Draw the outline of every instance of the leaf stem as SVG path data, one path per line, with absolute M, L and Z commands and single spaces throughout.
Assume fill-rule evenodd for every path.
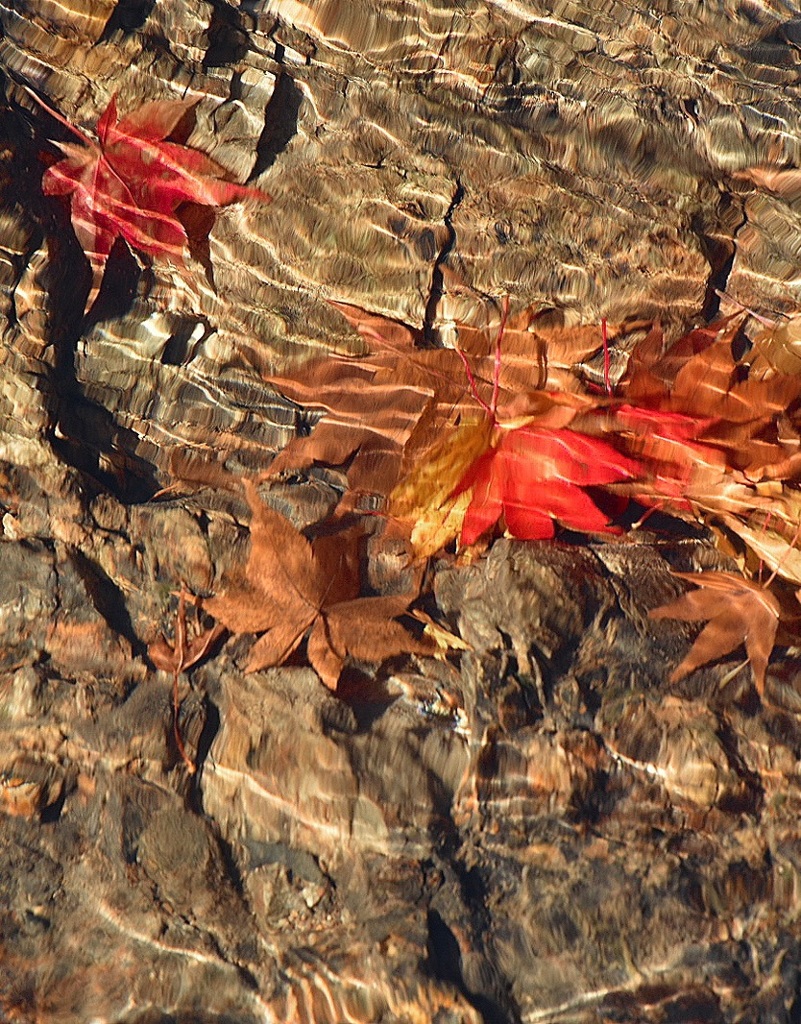
M 80 137 L 82 141 L 96 148 L 97 142 L 81 129 L 72 123 L 43 100 L 31 89 L 25 85 L 21 86 L 28 95 L 56 120 L 69 130 Z
M 604 356 L 603 369 L 603 375 L 604 385 L 607 395 L 611 397 L 613 392 L 610 379 L 610 355 L 608 337 L 607 320 L 605 317 L 601 320 L 603 352 Z
M 496 414 L 499 392 L 501 365 L 502 341 L 508 317 L 509 309 L 509 296 L 508 292 L 504 299 L 502 314 L 495 346 L 495 357 L 493 377 L 493 387 L 491 403 L 491 414 L 494 420 Z
M 789 554 L 795 546 L 801 533 L 801 519 L 799 519 L 793 538 L 784 554 L 778 560 L 773 571 L 763 585 L 763 589 L 767 589 L 774 580 L 780 571 L 782 566 Z
M 495 414 L 493 408 L 484 401 L 478 392 L 477 387 L 476 380 L 469 362 L 463 351 L 456 346 L 455 350 L 463 364 L 471 393 L 477 402 L 487 413 L 494 421 Z
M 508 318 L 509 308 L 509 295 L 504 296 L 501 319 L 495 345 L 492 395 L 490 404 L 484 401 L 478 391 L 476 379 L 466 355 L 457 345 L 455 350 L 463 364 L 468 381 L 470 391 L 475 400 L 495 424 L 500 387 L 500 376 L 502 364 L 502 342 Z

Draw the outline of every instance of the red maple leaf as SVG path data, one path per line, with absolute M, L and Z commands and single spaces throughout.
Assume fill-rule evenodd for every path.
M 521 539 L 547 539 L 554 535 L 556 522 L 582 532 L 608 532 L 613 530 L 608 518 L 584 489 L 589 486 L 610 484 L 633 478 L 638 472 L 639 466 L 603 440 L 571 430 L 526 426 L 513 430 L 501 430 L 499 443 L 482 454 L 465 474 L 455 490 L 456 495 L 472 488 L 472 496 L 465 515 L 461 533 L 461 544 L 471 545 L 503 515 L 508 532 Z
M 96 287 L 115 239 L 122 237 L 135 251 L 172 260 L 181 266 L 188 248 L 188 236 L 176 212 L 181 203 L 189 202 L 207 206 L 222 206 L 245 198 L 271 199 L 265 192 L 226 180 L 227 170 L 202 152 L 167 139 L 197 100 L 148 102 L 118 121 L 116 97 L 112 98 L 95 126 L 97 141 L 31 95 L 80 139 L 80 143 L 56 142 L 65 157 L 45 170 L 41 185 L 46 195 L 69 195 L 73 228 L 94 270 Z

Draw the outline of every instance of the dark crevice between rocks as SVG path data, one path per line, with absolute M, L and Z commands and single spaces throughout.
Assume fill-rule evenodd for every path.
M 187 799 L 187 809 L 200 815 L 204 815 L 200 782 L 203 766 L 208 758 L 211 747 L 220 729 L 221 719 L 219 708 L 206 693 L 202 700 L 204 719 L 202 729 L 197 741 L 194 763 L 196 768 L 196 772 L 192 779 Z
M 465 195 L 465 190 L 457 178 L 455 189 L 448 208 L 443 219 L 446 230 L 446 237 L 435 258 L 431 276 L 431 283 L 423 319 L 423 335 L 426 345 L 433 346 L 438 342 L 437 332 L 434 326 L 438 308 L 444 292 L 444 274 L 442 268 L 453 248 L 456 240 L 456 232 L 452 222 L 454 214 Z
M 743 206 L 727 193 L 723 193 L 717 214 L 723 230 L 710 233 L 706 231 L 698 218 L 693 219 L 692 229 L 698 238 L 702 253 L 710 268 L 700 317 L 707 323 L 714 321 L 718 317 L 721 300 L 721 293 L 725 293 L 736 255 L 736 237 L 747 221 Z
M 81 328 L 84 334 L 103 321 L 123 318 L 130 309 L 136 296 L 142 272 L 141 266 L 123 239 L 118 237 L 114 243 L 108 258 L 98 294 L 84 318 Z
M 701 315 L 705 322 L 712 322 L 718 316 L 721 298 L 719 293 L 725 290 L 734 261 L 736 251 L 733 242 L 712 239 L 707 236 L 700 236 L 703 253 L 710 265 L 710 273 L 708 277 Z
M 217 822 L 208 815 L 203 806 L 203 769 L 221 725 L 220 709 L 207 692 L 202 699 L 202 708 L 204 715 L 204 723 L 196 744 L 195 760 L 196 772 L 191 777 L 186 789 L 185 808 L 208 822 L 211 834 L 219 852 L 221 865 L 226 876 L 238 898 L 247 906 L 247 899 L 241 869 L 234 849 L 221 835 Z M 202 686 L 202 672 L 200 681 Z
M 114 583 L 101 567 L 77 549 L 73 548 L 69 553 L 70 559 L 82 581 L 93 607 L 113 631 L 128 640 L 135 656 L 144 659 L 148 653 L 146 647 L 136 635 L 123 595 Z
M 67 796 L 73 787 L 68 787 L 65 783 L 58 795 L 53 801 L 42 808 L 39 815 L 40 822 L 43 824 L 51 824 L 56 823 L 59 819 L 66 801 Z
M 217 211 L 215 207 L 189 202 L 185 202 L 180 205 L 176 211 L 176 216 L 184 228 L 187 236 L 187 241 L 190 254 L 203 268 L 206 279 L 213 291 L 217 291 L 214 275 L 214 267 L 211 259 L 210 242 L 209 237 L 214 225 Z
M 214 333 L 215 329 L 208 320 L 202 316 L 196 315 L 182 319 L 167 341 L 162 352 L 160 361 L 162 365 L 181 366 L 185 365 L 192 361 L 198 348 Z M 193 338 L 199 324 L 203 326 L 203 332 L 199 339 Z
M 218 848 L 224 872 L 236 895 L 243 901 L 243 905 L 248 905 L 245 887 L 240 867 L 235 854 L 231 846 L 220 834 L 216 822 L 214 822 L 211 829 L 211 833 Z
M 430 830 L 430 836 L 437 853 L 436 858 L 428 863 L 427 870 L 434 881 L 432 899 L 427 911 L 427 957 L 425 968 L 433 978 L 453 985 L 481 1016 L 484 1024 L 520 1024 L 521 1016 L 513 998 L 509 984 L 497 962 L 491 939 L 492 922 L 487 903 L 487 893 L 483 878 L 476 868 L 466 866 L 463 838 L 446 805 L 447 797 L 439 788 L 431 786 L 433 805 L 441 810 Z M 454 933 L 436 906 L 446 896 L 444 905 L 453 910 L 472 937 L 471 947 L 480 958 L 481 989 L 468 985 L 464 977 L 460 948 Z
M 427 917 L 428 933 L 427 949 L 428 957 L 428 966 L 433 976 L 438 980 L 452 985 L 470 1004 L 481 1016 L 483 1024 L 519 1024 L 520 1016 L 504 1008 L 493 998 L 484 993 L 469 991 L 463 976 L 461 950 L 452 930 L 437 910 L 429 910 Z
M 72 406 L 60 422 L 65 428 L 66 437 L 53 439 L 53 447 L 63 462 L 81 472 L 88 498 L 100 493 L 110 493 L 123 503 L 134 504 L 147 502 L 161 486 L 153 466 L 131 454 L 140 442 L 139 436 L 133 431 L 119 425 L 108 410 L 88 399 L 76 388 Z M 100 464 L 100 455 L 106 456 L 106 468 Z
M 208 48 L 202 62 L 204 69 L 220 67 L 240 63 L 250 49 L 247 31 L 244 26 L 241 12 L 224 0 L 211 0 L 212 6 L 211 19 L 207 30 Z
M 142 270 L 124 243 L 118 239 L 109 258 L 100 291 L 88 314 L 84 316 L 79 308 L 76 323 L 70 331 L 59 332 L 56 343 L 56 361 L 52 383 L 55 401 L 52 446 L 63 462 L 79 470 L 93 493 L 106 490 L 125 502 L 146 501 L 160 486 L 152 466 L 133 455 L 140 440 L 134 432 L 120 426 L 106 408 L 87 397 L 78 378 L 75 353 L 78 344 L 100 321 L 125 317 L 142 283 Z M 54 308 L 64 309 L 67 301 L 61 290 L 65 282 L 59 281 L 51 292 Z M 78 290 L 79 307 L 85 300 L 88 288 Z M 72 238 L 71 227 L 66 229 Z

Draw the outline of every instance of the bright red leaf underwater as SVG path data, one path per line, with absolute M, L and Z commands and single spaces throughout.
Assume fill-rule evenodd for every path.
M 568 429 L 552 429 L 527 426 L 512 430 L 503 430 L 498 444 L 483 453 L 463 477 L 454 493 L 459 494 L 472 488 L 472 496 L 465 515 L 460 542 L 465 546 L 472 544 L 503 515 L 508 532 L 519 539 L 546 539 L 554 536 L 556 522 L 581 532 L 607 532 L 613 529 L 607 516 L 583 488 L 616 483 L 636 476 L 639 466 L 603 440 Z
M 65 157 L 47 169 L 42 180 L 43 191 L 49 195 L 70 195 L 73 228 L 96 273 L 101 273 L 115 240 L 121 236 L 133 249 L 152 256 L 170 259 L 181 266 L 188 248 L 187 232 L 175 212 L 186 201 L 207 206 L 220 206 L 251 197 L 267 202 L 271 198 L 260 190 L 226 180 L 227 170 L 199 150 L 166 140 L 197 101 L 161 101 L 146 103 L 118 121 L 116 97 L 112 98 L 96 126 L 98 143 L 52 111 L 58 120 L 80 137 L 81 143 L 57 142 Z

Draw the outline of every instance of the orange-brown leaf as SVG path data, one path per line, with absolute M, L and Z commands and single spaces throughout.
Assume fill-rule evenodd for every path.
M 627 403 L 615 409 L 614 418 L 627 451 L 644 462 L 650 470 L 643 482 L 629 491 L 640 500 L 681 515 L 707 512 L 745 516 L 755 509 L 771 509 L 763 482 L 797 479 L 801 471 L 801 438 L 788 409 L 795 409 L 801 390 L 801 374 L 753 373 L 746 360 L 738 361 L 733 354 L 733 341 L 744 320 L 740 315 L 688 333 L 664 352 L 661 333 L 655 329 L 634 349 L 621 390 Z
M 308 636 L 307 657 L 325 684 L 334 690 L 347 657 L 377 662 L 401 653 L 432 653 L 435 644 L 426 637 L 419 640 L 395 620 L 404 613 L 415 594 L 386 597 L 360 597 L 359 530 L 348 528 L 310 541 L 284 517 L 262 502 L 252 482 L 245 481 L 246 493 L 252 512 L 250 553 L 241 579 L 232 582 L 224 593 L 205 602 L 206 609 L 234 633 L 262 633 L 251 650 L 246 670 L 253 671 L 282 664 Z
M 732 350 L 732 339 L 743 322 L 740 316 L 691 332 L 679 340 L 665 353 L 661 354 L 661 336 L 654 331 L 633 351 L 623 393 L 632 406 L 683 418 L 688 426 L 695 422 L 693 442 L 715 447 L 724 452 L 731 468 L 746 471 L 751 478 L 759 479 L 759 467 L 785 461 L 791 453 L 778 434 L 778 424 L 786 409 L 801 396 L 801 376 L 775 373 L 768 377 L 750 376 L 748 365 L 735 359 Z
M 767 665 L 775 641 L 781 608 L 777 598 L 765 588 L 734 573 L 724 572 L 704 572 L 700 573 L 674 573 L 677 577 L 687 580 L 700 588 L 686 593 L 674 601 L 651 610 L 650 617 L 654 619 L 670 618 L 707 622 L 688 653 L 671 675 L 670 680 L 676 682 L 702 665 L 723 657 L 744 644 L 759 694 L 764 694 Z

